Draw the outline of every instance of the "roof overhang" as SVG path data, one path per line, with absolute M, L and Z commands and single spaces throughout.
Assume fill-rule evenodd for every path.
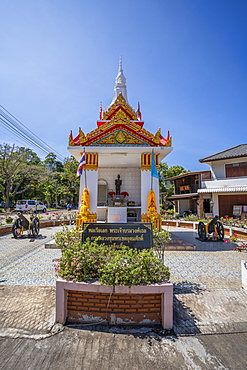
M 126 146 L 118 147 L 91 146 L 90 146 L 85 147 L 86 153 L 98 153 L 99 157 L 99 167 L 141 167 L 141 154 L 146 153 L 152 153 L 153 150 L 155 154 L 159 154 L 159 160 L 161 161 L 172 151 L 173 147 L 149 147 L 151 146 L 143 147 L 130 147 Z M 80 162 L 81 156 L 82 151 L 83 153 L 84 147 L 82 146 L 71 146 L 66 149 Z
M 246 157 L 246 153 L 245 153 L 241 155 L 230 156 L 226 156 L 221 158 L 216 158 L 218 157 L 214 158 L 206 157 L 207 158 L 199 159 L 200 164 L 201 163 L 205 163 L 206 164 L 216 161 L 221 161 L 225 160 L 241 158 Z
M 199 195 L 198 193 L 191 193 L 187 194 L 184 194 L 174 195 L 170 197 L 165 198 L 168 200 L 172 200 L 187 199 L 192 199 L 192 198 L 196 199 L 200 196 Z
M 206 170 L 204 171 L 190 172 L 184 173 L 179 175 L 164 179 L 164 181 L 168 181 L 175 180 L 181 178 L 192 176 L 208 173 L 212 173 L 211 172 L 210 170 Z
M 198 189 L 198 193 L 223 193 L 236 192 L 247 192 L 247 186 L 241 186 L 237 187 L 230 187 L 212 188 L 206 188 Z

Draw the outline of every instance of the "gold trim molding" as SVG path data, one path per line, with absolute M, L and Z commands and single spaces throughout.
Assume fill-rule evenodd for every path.
M 148 153 L 142 153 L 141 158 L 141 170 L 151 170 L 152 154 Z M 154 154 L 155 162 L 157 170 L 159 169 L 159 154 Z

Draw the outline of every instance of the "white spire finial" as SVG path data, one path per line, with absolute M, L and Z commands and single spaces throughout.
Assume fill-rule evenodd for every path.
M 119 64 L 119 72 L 122 73 L 123 72 L 122 67 L 122 55 L 120 55 Z
M 122 55 L 120 55 L 119 63 L 119 67 L 118 74 L 115 80 L 114 92 L 114 96 L 113 100 L 111 104 L 113 104 L 115 100 L 116 100 L 120 92 L 121 92 L 127 103 L 127 94 L 126 83 L 126 79 L 124 75 L 123 76 L 122 61 Z

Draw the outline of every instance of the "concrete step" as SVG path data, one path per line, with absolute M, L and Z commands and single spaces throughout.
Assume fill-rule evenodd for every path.
M 173 234 L 171 232 L 171 240 L 166 244 L 165 249 L 165 250 L 170 251 L 194 251 L 196 248 L 196 246 L 184 240 L 179 238 Z
M 44 247 L 48 249 L 60 249 L 60 248 L 56 246 L 55 241 L 56 240 L 52 240 L 44 244 Z

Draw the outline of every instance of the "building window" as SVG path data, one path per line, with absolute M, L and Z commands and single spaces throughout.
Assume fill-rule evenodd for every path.
M 227 178 L 234 177 L 242 177 L 247 176 L 247 162 L 242 162 L 238 163 L 228 164 L 225 165 L 226 171 L 226 176 Z

